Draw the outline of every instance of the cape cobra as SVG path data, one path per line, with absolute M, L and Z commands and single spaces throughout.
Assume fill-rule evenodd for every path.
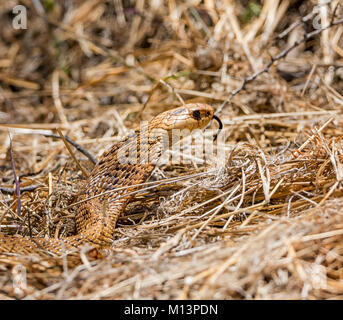
M 213 117 L 219 122 L 219 131 L 222 126 L 220 119 L 214 115 L 214 109 L 206 104 L 188 104 L 178 108 L 161 113 L 147 123 L 147 131 L 144 138 L 142 132 L 137 130 L 134 134 L 127 137 L 122 141 L 114 145 L 108 150 L 104 152 L 93 169 L 83 189 L 76 200 L 79 205 L 76 214 L 76 235 L 60 239 L 31 237 L 31 238 L 0 235 L 0 253 L 18 253 L 25 254 L 34 253 L 43 254 L 52 253 L 59 256 L 67 251 L 77 248 L 86 243 L 96 247 L 107 247 L 111 245 L 117 220 L 129 201 L 133 197 L 132 192 L 138 189 L 140 184 L 148 179 L 163 151 L 162 137 L 157 134 L 155 139 L 146 140 L 155 129 L 167 132 L 170 141 L 173 129 L 188 129 L 190 132 L 195 129 L 203 129 Z M 128 163 L 120 159 L 128 159 L 129 153 L 136 149 L 137 163 Z M 142 147 L 144 139 L 149 152 L 143 152 Z

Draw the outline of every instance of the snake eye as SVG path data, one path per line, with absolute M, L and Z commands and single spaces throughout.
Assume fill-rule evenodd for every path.
M 193 111 L 192 115 L 194 119 L 199 120 L 201 119 L 200 111 L 198 110 L 194 110 L 196 111 Z

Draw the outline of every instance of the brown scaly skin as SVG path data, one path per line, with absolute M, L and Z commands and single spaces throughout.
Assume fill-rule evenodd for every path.
M 110 247 L 113 237 L 113 232 L 119 217 L 132 197 L 129 193 L 138 189 L 135 185 L 145 182 L 149 177 L 162 153 L 162 143 L 160 137 L 147 144 L 149 151 L 149 159 L 146 155 L 147 153 L 140 150 L 141 142 L 155 130 L 162 129 L 167 131 L 171 141 L 171 129 L 186 129 L 191 130 L 204 128 L 213 117 L 214 110 L 211 106 L 204 104 L 189 104 L 160 114 L 147 123 L 147 135 L 136 131 L 136 135 L 132 135 L 105 151 L 93 169 L 77 201 L 78 202 L 100 194 L 104 192 L 126 186 L 133 186 L 127 189 L 119 190 L 79 203 L 76 215 L 77 234 L 72 236 L 61 239 L 25 238 L 6 236 L 0 234 L 0 254 L 16 253 L 25 254 L 35 253 L 41 256 L 50 256 L 51 254 L 59 256 L 67 252 L 71 252 L 85 244 L 98 248 Z M 128 157 L 129 151 L 137 145 L 137 164 L 123 163 L 119 160 L 122 155 Z

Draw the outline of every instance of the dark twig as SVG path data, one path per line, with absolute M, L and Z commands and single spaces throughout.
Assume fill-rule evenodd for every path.
M 10 141 L 10 151 L 11 163 L 14 177 L 16 194 L 17 196 L 17 212 L 18 216 L 21 216 L 21 208 L 20 187 L 18 179 L 16 172 L 14 159 L 13 155 L 12 140 L 10 134 L 11 133 L 8 133 Z
M 43 185 L 29 185 L 31 186 L 21 187 L 20 189 L 20 193 L 22 193 L 26 191 L 33 191 Z M 16 188 L 14 188 L 0 187 L 0 191 L 6 194 L 14 194 L 12 193 L 16 192 Z
M 96 158 L 81 146 L 74 141 L 69 137 L 68 136 L 64 136 L 65 140 L 72 145 L 80 152 L 84 154 L 93 164 L 96 164 L 97 162 Z M 52 134 L 44 134 L 44 136 L 49 137 L 51 137 L 61 139 L 61 136 Z
M 56 128 L 56 129 L 63 141 L 66 147 L 76 164 L 82 172 L 85 177 L 87 178 L 89 177 L 89 173 L 83 168 L 79 162 L 76 157 L 66 140 L 62 132 L 59 128 Z
M 299 20 L 298 20 L 293 23 L 286 29 L 274 38 L 279 40 L 281 39 L 288 35 L 288 34 L 298 26 L 303 23 L 305 23 L 309 20 L 313 18 L 317 13 L 318 12 L 312 11 L 312 12 L 308 14 L 304 17 L 303 17 Z
M 31 211 L 29 208 L 28 212 L 28 216 L 27 214 L 28 218 L 28 222 L 29 234 L 30 238 L 32 238 L 32 233 L 31 218 Z
M 343 18 L 332 22 L 327 26 L 305 34 L 302 38 L 298 40 L 291 46 L 287 48 L 275 56 L 271 57 L 271 61 L 261 70 L 256 72 L 250 76 L 244 79 L 240 87 L 232 91 L 228 97 L 219 107 L 216 112 L 216 114 L 220 113 L 226 104 L 231 101 L 234 96 L 246 88 L 246 85 L 254 80 L 263 73 L 268 72 L 272 65 L 277 61 L 283 58 L 291 51 L 298 46 L 303 43 L 324 31 L 332 27 L 343 23 Z

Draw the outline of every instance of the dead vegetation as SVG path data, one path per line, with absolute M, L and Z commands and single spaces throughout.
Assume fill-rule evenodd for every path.
M 41 259 L 34 256 L 0 256 L 0 298 L 75 299 L 197 299 L 341 299 L 343 294 L 343 178 L 342 117 L 343 53 L 342 24 L 338 24 L 299 44 L 282 59 L 278 59 L 263 73 L 250 82 L 227 103 L 223 103 L 249 76 L 264 69 L 276 56 L 310 33 L 343 17 L 343 8 L 336 0 L 317 8 L 318 1 L 275 0 L 255 1 L 130 1 L 116 0 L 32 1 L 26 0 L 21 2 L 28 8 L 28 27 L 25 31 L 12 28 L 12 9 L 17 3 L 11 0 L 0 5 L 0 179 L 0 222 L 2 235 L 61 237 L 74 233 L 73 201 L 85 178 L 61 140 L 50 136 L 58 128 L 96 157 L 138 124 L 141 109 L 143 120 L 179 104 L 178 94 L 186 102 L 207 102 L 221 110 L 218 114 L 224 123 L 225 144 L 226 164 L 218 168 L 215 157 L 210 163 L 198 162 L 194 156 L 189 163 L 160 165 L 149 180 L 153 189 L 141 189 L 119 221 L 112 250 L 104 260 L 89 262 L 83 255 L 83 263 L 74 269 L 68 269 L 64 259 Z M 18 214 L 8 131 L 12 138 L 14 162 L 21 190 L 21 210 Z M 19 265 L 26 267 L 27 286 L 14 286 Z M 92 163 L 82 153 L 74 152 L 85 170 L 92 169 Z

